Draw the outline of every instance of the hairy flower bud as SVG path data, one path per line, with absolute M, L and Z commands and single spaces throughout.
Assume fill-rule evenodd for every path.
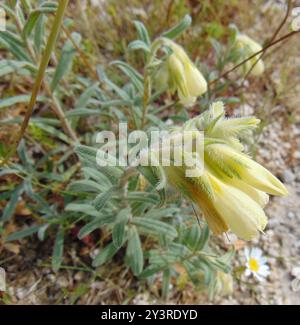
M 204 77 L 185 52 L 182 47 L 170 40 L 166 39 L 165 43 L 173 52 L 168 56 L 166 64 L 162 66 L 161 70 L 164 72 L 168 79 L 169 90 L 170 89 L 172 93 L 177 91 L 180 100 L 183 105 L 190 106 L 195 102 L 197 97 L 203 95 L 207 90 L 207 83 Z M 167 72 L 165 72 L 165 67 L 167 67 Z M 161 72 L 159 70 L 158 74 L 159 76 Z
M 261 51 L 262 49 L 261 45 L 256 42 L 252 39 L 246 35 L 242 34 L 238 34 L 236 40 L 236 47 L 242 51 L 241 60 L 241 61 L 254 54 L 257 52 Z M 259 54 L 253 58 L 245 63 L 243 67 L 244 73 L 247 74 L 250 70 L 251 68 L 251 75 L 256 76 L 257 76 L 261 75 L 264 71 L 264 65 L 263 61 L 259 58 L 261 54 Z M 253 64 L 256 64 L 255 65 L 252 70 L 252 68 Z
M 209 226 L 215 234 L 223 233 L 230 229 L 239 237 L 246 240 L 251 240 L 264 230 L 267 223 L 267 218 L 263 210 L 268 202 L 269 194 L 276 195 L 287 195 L 287 191 L 284 185 L 266 169 L 256 162 L 243 152 L 244 148 L 238 138 L 257 127 L 259 120 L 252 117 L 225 119 L 224 106 L 220 101 L 211 105 L 209 110 L 185 124 L 183 130 L 204 130 L 204 154 L 201 159 L 204 159 L 204 171 L 196 177 L 186 177 L 187 166 L 169 166 L 163 167 L 170 183 L 200 208 Z M 183 151 L 182 155 L 192 155 L 196 153 Z

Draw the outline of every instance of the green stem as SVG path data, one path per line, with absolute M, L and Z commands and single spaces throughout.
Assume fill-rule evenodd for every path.
M 277 29 L 275 31 L 269 42 L 268 42 L 269 44 L 273 42 L 274 41 L 289 17 L 292 6 L 292 0 L 288 0 L 287 7 L 287 9 L 284 17 Z M 243 82 L 240 84 L 243 85 L 245 81 L 251 73 L 257 64 L 264 56 L 266 52 L 267 51 L 263 51 L 261 54 L 253 64 L 249 70 L 244 77 Z
M 148 104 L 151 97 L 152 90 L 151 75 L 149 72 L 149 69 L 154 60 L 156 56 L 156 54 L 160 47 L 165 43 L 165 39 L 163 38 L 158 38 L 152 43 L 151 50 L 147 58 L 147 61 L 145 66 L 144 79 L 144 92 L 143 97 L 142 112 L 141 125 L 141 129 L 143 129 L 146 123 L 146 118 L 148 110 Z
M 270 43 L 265 47 L 261 50 L 255 53 L 248 57 L 244 60 L 232 68 L 227 71 L 217 78 L 209 82 L 209 86 L 210 85 L 214 84 L 238 68 L 244 65 L 245 63 L 254 58 L 258 55 L 266 51 L 273 46 L 295 35 L 300 32 L 300 31 L 293 31 L 286 34 L 284 35 L 278 39 Z
M 148 72 L 146 70 L 144 78 L 144 88 L 143 101 L 142 110 L 141 129 L 145 128 L 144 127 L 146 122 L 146 117 L 148 109 L 148 103 L 151 96 L 151 79 L 149 76 Z
M 53 50 L 62 24 L 65 11 L 68 4 L 68 0 L 60 0 L 52 28 L 39 68 L 33 89 L 29 104 L 22 124 L 21 129 L 11 149 L 6 157 L 2 163 L 6 163 L 14 154 L 26 130 L 33 111 L 40 88 L 44 78 L 45 72 L 49 63 L 51 56 Z M 70 135 L 75 142 L 76 140 L 76 136 L 71 129 L 67 131 L 69 131 Z M 63 120 L 65 123 L 64 127 L 68 126 L 64 118 Z M 61 110 L 59 110 L 59 114 L 61 115 Z

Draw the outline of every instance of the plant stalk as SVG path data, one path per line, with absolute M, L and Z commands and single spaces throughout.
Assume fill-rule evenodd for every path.
M 265 47 L 261 50 L 253 54 L 238 64 L 232 68 L 223 73 L 222 75 L 215 79 L 209 82 L 209 85 L 215 84 L 216 82 L 225 77 L 229 74 L 234 71 L 238 68 L 244 65 L 245 63 L 254 58 L 258 55 L 264 52 L 273 46 L 295 35 L 300 32 L 300 31 L 293 31 L 284 35 L 278 39 L 270 43 Z
M 29 123 L 34 107 L 36 103 L 37 97 L 44 79 L 45 72 L 49 63 L 51 56 L 53 50 L 63 21 L 64 14 L 68 4 L 69 0 L 60 0 L 58 6 L 58 7 L 52 28 L 46 46 L 44 53 L 41 60 L 37 75 L 32 92 L 31 98 L 21 126 L 21 129 L 11 149 L 8 153 L 3 162 L 4 164 L 14 155 L 19 144 L 24 135 Z M 56 112 L 60 119 L 65 129 L 73 141 L 76 142 L 77 138 L 74 132 L 71 128 L 68 122 L 65 118 L 62 110 L 55 100 Z M 55 97 L 53 95 L 52 99 Z M 49 88 L 47 91 L 49 92 Z

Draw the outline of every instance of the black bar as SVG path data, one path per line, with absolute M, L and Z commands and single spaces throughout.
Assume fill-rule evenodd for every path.
M 55 306 L 0 306 L 0 318 L 1 324 L 10 324 L 11 321 L 36 321 L 41 322 L 45 321 L 50 322 L 65 321 L 69 324 L 74 321 L 76 322 L 89 321 L 93 324 L 106 320 L 113 321 L 115 320 L 130 324 L 134 324 L 140 321 L 187 321 L 201 322 L 217 320 L 223 323 L 240 321 L 242 325 L 246 322 L 252 322 L 256 324 L 260 321 L 264 321 L 260 317 L 268 317 L 268 322 L 273 318 L 278 321 L 299 320 L 299 307 L 295 306 L 213 306 L 177 305 L 134 306 L 136 305 L 112 306 L 61 306 L 57 305 Z

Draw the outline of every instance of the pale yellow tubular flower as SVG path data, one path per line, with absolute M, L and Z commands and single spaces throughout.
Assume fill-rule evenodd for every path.
M 264 167 L 254 161 L 246 155 L 226 145 L 220 144 L 214 144 L 206 147 L 207 161 L 220 171 L 232 177 L 236 177 L 249 184 L 257 189 L 273 195 L 283 196 L 288 194 L 288 192 L 284 185 Z
M 232 186 L 233 186 L 244 192 L 246 194 L 263 208 L 266 206 L 269 201 L 269 195 L 262 191 L 258 190 L 244 182 L 236 178 L 229 178 L 225 181 L 227 182 Z
M 245 240 L 251 240 L 264 230 L 267 223 L 267 218 L 263 210 L 269 199 L 269 194 L 278 195 L 286 195 L 287 191 L 282 183 L 266 169 L 256 162 L 243 152 L 243 145 L 239 141 L 239 137 L 246 135 L 256 127 L 260 121 L 254 117 L 226 119 L 223 102 L 216 102 L 211 105 L 209 110 L 189 121 L 183 126 L 183 130 L 193 130 L 204 131 L 204 156 L 199 152 L 191 152 L 181 151 L 180 154 L 184 157 L 195 157 L 199 159 L 204 159 L 204 172 L 196 177 L 187 177 L 186 171 L 189 168 L 185 165 L 178 167 L 164 167 L 167 178 L 172 186 L 194 202 L 202 212 L 211 230 L 216 234 L 220 234 L 230 229 L 239 237 Z M 202 150 L 193 146 L 193 150 Z
M 222 218 L 232 231 L 239 237 L 245 240 L 250 240 L 256 237 L 259 233 L 263 231 L 267 223 L 267 218 L 261 206 L 253 200 L 246 194 L 238 189 L 222 182 L 215 177 L 211 175 L 210 178 L 214 192 L 215 197 L 214 204 L 215 208 L 222 217 Z
M 236 41 L 237 47 L 245 51 L 245 55 L 247 56 L 251 56 L 253 54 L 262 50 L 262 46 L 252 39 L 246 35 L 244 34 L 238 34 L 237 37 Z M 258 60 L 258 61 L 255 66 L 252 70 L 251 73 L 253 76 L 257 76 L 261 75 L 264 71 L 264 64 L 262 59 L 259 59 L 261 55 L 260 53 L 253 58 L 245 63 L 244 68 L 245 75 L 249 70 L 250 70 L 254 63 Z M 246 57 L 242 58 L 245 59 Z
M 169 73 L 170 81 L 169 79 L 171 93 L 176 91 L 176 90 L 181 93 L 183 97 L 188 97 L 190 96 L 188 92 L 187 84 L 184 71 L 184 67 L 180 60 L 174 55 L 176 54 L 171 54 L 168 59 L 168 65 Z
M 170 40 L 165 40 L 166 45 L 170 47 L 173 52 L 167 59 L 169 71 L 169 83 L 171 84 L 171 88 L 178 91 L 178 95 L 182 104 L 189 106 L 195 102 L 197 97 L 203 95 L 207 90 L 207 83 L 205 79 L 201 73 L 190 59 L 181 46 Z M 181 64 L 179 69 L 179 63 Z
M 192 96 L 184 96 L 182 92 L 179 89 L 178 91 L 178 96 L 181 104 L 187 107 L 189 107 L 193 105 L 196 101 L 197 98 Z
M 196 179 L 190 178 L 185 178 L 182 168 L 178 167 L 168 167 L 166 170 L 167 176 L 172 185 L 193 201 L 202 211 L 210 229 L 217 235 L 225 232 L 231 229 L 236 235 L 245 240 L 251 240 L 264 230 L 267 222 L 267 219 L 260 205 L 249 196 L 242 191 L 230 185 L 224 183 L 220 181 L 214 176 L 208 172 L 205 172 L 204 176 Z M 209 195 L 207 188 L 211 186 L 212 195 Z M 204 181 L 207 176 L 207 185 Z
M 244 151 L 244 147 L 240 141 L 239 138 L 247 136 L 252 134 L 250 132 L 254 130 L 260 122 L 260 120 L 253 117 L 229 118 L 225 118 L 224 104 L 220 101 L 211 104 L 208 113 L 209 120 L 205 123 L 207 124 L 205 132 L 206 136 L 213 138 L 219 139 L 225 142 L 230 146 L 234 148 L 239 151 Z
M 210 133 L 214 137 L 219 137 L 225 139 L 228 137 L 235 137 L 240 136 L 245 132 L 255 129 L 260 122 L 260 120 L 254 117 L 242 117 L 240 118 L 234 118 L 224 119 L 218 122 L 213 129 L 214 130 Z
M 226 119 L 224 118 L 219 120 L 214 127 L 209 133 L 209 136 L 216 138 L 222 139 L 230 146 L 239 151 L 244 151 L 244 146 L 240 143 L 239 138 L 249 134 L 249 130 L 250 131 L 254 130 L 260 122 L 260 120 L 253 117 L 245 117 L 241 118 L 234 118 Z
M 194 64 L 188 64 L 186 67 L 185 71 L 186 75 L 187 85 L 190 95 L 193 96 L 197 97 L 202 95 L 207 92 L 207 83 L 200 71 L 198 70 Z
M 249 168 L 240 168 L 239 170 L 241 177 L 244 181 L 260 190 L 273 195 L 286 196 L 288 192 L 285 186 L 271 173 L 265 168 L 256 162 L 250 159 L 246 156 L 242 157 L 247 165 L 248 164 Z
M 207 178 L 207 173 L 205 172 L 203 176 L 195 179 L 185 177 L 184 168 L 171 166 L 169 167 L 165 167 L 166 174 L 170 184 L 184 195 L 192 200 L 199 208 L 202 211 L 210 229 L 217 235 L 225 232 L 229 230 L 228 225 L 224 221 L 219 213 L 215 208 L 210 187 L 209 181 Z
M 190 191 L 192 194 L 192 198 L 193 202 L 195 202 L 202 212 L 210 229 L 212 230 L 215 235 L 218 235 L 228 231 L 229 227 L 227 223 L 217 209 L 216 209 L 214 201 L 205 194 L 199 187 L 190 185 L 189 187 Z

